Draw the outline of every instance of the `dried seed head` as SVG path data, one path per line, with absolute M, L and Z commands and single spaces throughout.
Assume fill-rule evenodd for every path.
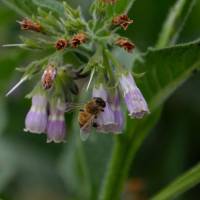
M 69 42 L 65 39 L 58 39 L 60 40 L 56 41 L 55 47 L 57 50 L 61 50 L 67 47 L 68 43 Z
M 45 90 L 47 90 L 51 88 L 52 88 L 54 80 L 55 80 L 57 72 L 56 68 L 52 65 L 48 65 L 42 76 L 41 83 L 42 81 L 42 85 Z
M 86 42 L 87 37 L 85 33 L 79 33 L 75 35 L 74 35 L 70 42 L 72 48 L 76 48 L 81 44 Z
M 118 38 L 115 42 L 115 44 L 119 46 L 120 47 L 124 48 L 127 52 L 131 53 L 135 46 L 132 42 L 125 38 Z
M 129 15 L 124 14 L 124 15 L 117 16 L 113 18 L 112 23 L 115 25 L 120 25 L 125 31 L 127 29 L 129 25 L 133 23 L 133 19 L 132 21 L 128 16 Z
M 103 2 L 109 4 L 113 4 L 117 2 L 117 0 L 100 0 Z
M 42 29 L 40 24 L 37 22 L 33 22 L 32 20 L 28 19 L 24 19 L 18 23 L 21 25 L 21 29 L 24 30 L 30 30 L 38 32 L 41 32 L 41 28 Z

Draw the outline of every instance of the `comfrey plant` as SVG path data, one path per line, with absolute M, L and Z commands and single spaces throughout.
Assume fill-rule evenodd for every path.
M 133 22 L 126 13 L 115 16 L 109 16 L 106 11 L 107 7 L 113 4 L 117 4 L 117 1 L 111 0 L 95 0 L 90 9 L 92 17 L 88 22 L 84 19 L 79 8 L 75 9 L 71 8 L 66 2 L 63 3 L 64 11 L 64 16 L 60 16 L 39 8 L 38 15 L 18 21 L 22 30 L 27 31 L 27 35 L 22 37 L 23 44 L 17 46 L 31 49 L 48 50 L 50 55 L 40 60 L 34 61 L 25 68 L 21 69 L 24 73 L 22 78 L 8 93 L 8 95 L 16 89 L 24 81 L 32 79 L 36 80 L 36 85 L 28 97 L 32 99 L 32 105 L 25 119 L 25 131 L 38 134 L 47 133 L 47 142 L 63 142 L 66 138 L 65 112 L 69 110 L 71 105 L 77 104 L 77 97 L 83 92 L 87 92 L 88 99 L 97 98 L 101 98 L 105 103 L 105 109 L 96 118 L 95 127 L 97 132 L 110 133 L 122 133 L 124 124 L 124 115 L 121 108 L 122 98 L 123 98 L 129 112 L 130 117 L 135 118 L 143 118 L 145 114 L 149 112 L 148 106 L 140 90 L 136 84 L 132 72 L 125 68 L 114 56 L 112 52 L 116 45 L 130 53 L 133 51 L 135 46 L 128 38 L 121 37 L 117 32 L 120 27 L 125 31 Z M 79 60 L 81 64 L 72 65 L 65 62 L 65 56 L 70 55 L 76 56 Z
M 83 17 L 80 9 L 74 9 L 67 4 L 60 1 L 50 0 L 1 0 L 6 4 L 23 16 L 28 16 L 18 22 L 22 30 L 22 44 L 6 45 L 4 46 L 18 46 L 22 48 L 40 51 L 41 59 L 33 61 L 24 68 L 18 68 L 24 73 L 20 81 L 9 91 L 7 95 L 11 93 L 19 86 L 26 81 L 31 81 L 35 88 L 26 96 L 33 100 L 25 119 L 24 131 L 39 134 L 46 133 L 47 143 L 54 142 L 58 143 L 66 141 L 68 128 L 77 134 L 80 125 L 81 138 L 85 140 L 94 129 L 98 133 L 114 133 L 114 137 L 93 137 L 86 145 L 79 141 L 79 137 L 75 133 L 70 139 L 70 143 L 56 164 L 59 168 L 59 172 L 50 170 L 57 177 L 62 176 L 69 195 L 65 198 L 76 199 L 83 199 L 114 200 L 126 197 L 126 190 L 122 194 L 127 178 L 137 175 L 137 168 L 141 175 L 146 168 L 146 162 L 153 169 L 151 175 L 146 177 L 142 184 L 133 178 L 127 188 L 135 184 L 144 186 L 147 181 L 149 194 L 154 191 L 154 184 L 159 185 L 162 178 L 150 181 L 149 178 L 165 174 L 168 168 L 167 175 L 171 173 L 171 166 L 176 164 L 177 157 L 183 156 L 183 151 L 176 151 L 178 143 L 180 149 L 184 147 L 181 141 L 181 128 L 179 123 L 176 131 L 172 131 L 171 144 L 167 146 L 167 152 L 165 145 L 154 145 L 152 152 L 159 152 L 162 161 L 169 152 L 169 167 L 165 168 L 168 162 L 164 162 L 163 166 L 157 166 L 158 158 L 149 159 L 150 152 L 143 150 L 141 155 L 147 155 L 146 159 L 142 156 L 135 169 L 134 164 L 137 153 L 153 128 L 160 118 L 163 105 L 167 98 L 185 81 L 200 69 L 200 39 L 184 44 L 177 44 L 181 32 L 197 0 L 176 0 L 159 34 L 157 31 L 159 26 L 154 27 L 149 24 L 156 31 L 149 31 L 156 34 L 157 40 L 154 44 L 144 36 L 150 33 L 140 34 L 146 25 L 138 27 L 136 33 L 138 42 L 142 40 L 147 49 L 144 53 L 136 49 L 134 44 L 130 39 L 120 36 L 132 25 L 133 21 L 127 14 L 133 8 L 135 1 L 139 5 L 141 1 L 131 0 L 99 0 L 75 1 L 80 5 L 89 2 L 93 2 L 87 16 L 87 20 Z M 200 164 L 198 164 L 149 199 L 156 200 L 166 200 L 173 199 L 200 182 Z M 69 111 L 76 111 L 80 113 L 73 123 L 73 128 L 66 118 Z M 140 186 L 138 190 L 134 190 L 133 198 L 143 193 Z M 49 167 L 45 153 L 42 165 Z M 145 73 L 142 79 L 136 79 L 136 74 Z M 172 116 L 171 123 L 176 126 L 176 116 Z M 159 136 L 159 143 L 168 144 L 163 138 Z M 184 122 L 192 116 L 184 115 Z M 162 12 L 167 8 L 162 7 L 158 12 Z M 164 150 L 164 156 L 160 150 L 162 146 Z M 154 46 L 149 48 L 145 45 L 150 44 Z M 152 142 L 149 142 L 150 148 L 152 148 Z M 33 156 L 33 162 L 38 160 Z M 178 152 L 177 156 L 170 155 Z M 173 113 L 178 113 L 175 109 Z M 160 174 L 157 173 L 159 167 Z M 171 128 L 169 127 L 167 135 Z M 144 14 L 148 17 L 148 13 Z M 157 132 L 156 128 L 153 132 Z

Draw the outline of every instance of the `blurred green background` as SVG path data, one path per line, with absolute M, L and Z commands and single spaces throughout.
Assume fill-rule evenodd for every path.
M 45 136 L 41 136 L 29 134 L 23 132 L 24 124 L 24 118 L 30 106 L 30 100 L 24 99 L 24 95 L 28 93 L 31 87 L 31 83 L 26 83 L 12 95 L 6 98 L 5 94 L 12 85 L 20 78 L 20 74 L 14 70 L 17 67 L 24 66 L 33 59 L 42 56 L 37 52 L 28 52 L 24 50 L 16 48 L 6 48 L 0 47 L 0 150 L 0 198 L 7 200 L 38 200 L 49 199 L 47 200 L 93 199 L 99 188 L 102 176 L 105 170 L 105 165 L 109 160 L 110 147 L 112 144 L 112 136 L 99 136 L 98 139 L 99 144 L 96 148 L 97 137 L 95 136 L 84 144 L 79 140 L 79 130 L 69 125 L 69 141 L 65 144 L 46 144 Z M 124 193 L 124 199 L 132 199 L 133 191 L 135 200 L 146 199 L 164 186 L 187 169 L 191 167 L 200 160 L 200 94 L 199 90 L 200 84 L 200 73 L 194 71 L 192 77 L 172 95 L 165 105 L 159 122 L 145 141 L 136 158 L 131 169 Z M 138 48 L 144 51 L 149 47 L 154 45 L 158 37 L 160 30 L 170 8 L 175 1 L 173 0 L 137 0 L 130 12 L 130 15 L 135 21 L 134 25 L 130 27 L 126 33 L 136 44 Z M 15 12 L 7 7 L 0 0 L 0 44 L 20 43 L 19 36 L 20 30 L 16 20 L 22 19 Z M 197 39 L 200 35 L 199 20 L 200 22 L 200 1 L 198 0 L 179 38 L 179 42 L 185 42 Z M 177 199 L 190 200 L 195 200 L 199 198 L 200 194 L 200 187 L 197 186 Z M 87 16 L 87 7 L 90 1 L 83 1 L 67 0 L 75 6 L 81 4 L 84 8 L 84 12 Z M 67 116 L 67 121 L 71 121 L 71 116 Z

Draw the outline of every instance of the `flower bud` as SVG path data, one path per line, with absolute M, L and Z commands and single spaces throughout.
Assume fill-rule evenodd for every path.
M 29 112 L 28 113 L 25 120 L 25 131 L 28 131 L 34 133 L 41 133 L 45 132 L 47 123 L 47 100 L 45 96 L 39 94 L 32 97 L 32 105 Z
M 131 73 L 127 73 L 129 74 L 122 74 L 122 76 L 120 78 L 120 84 L 127 107 L 129 111 L 129 115 L 133 117 L 134 118 L 143 118 L 144 115 L 149 112 L 148 106 L 142 94 L 136 84 Z
M 76 48 L 81 44 L 86 42 L 87 37 L 85 33 L 79 33 L 75 35 L 74 34 L 73 39 L 72 37 L 70 44 L 71 42 L 71 47 L 74 48 Z
M 120 47 L 125 49 L 127 52 L 131 53 L 132 51 L 135 47 L 135 46 L 132 42 L 125 38 L 118 38 L 115 42 L 116 45 Z
M 42 85 L 45 90 L 47 90 L 51 88 L 52 88 L 53 84 L 57 74 L 57 72 L 56 68 L 52 65 L 48 65 L 44 72 L 42 76 L 41 83 L 42 81 Z
M 29 30 L 37 32 L 41 32 L 41 25 L 39 23 L 35 22 L 31 21 L 33 20 L 28 19 L 24 19 L 18 23 L 21 25 L 21 29 L 24 30 Z
M 125 30 L 127 30 L 128 26 L 133 23 L 133 20 L 129 19 L 128 15 L 124 14 L 122 15 L 120 15 L 113 18 L 112 23 L 115 25 L 119 25 L 120 26 Z
M 47 132 L 47 143 L 53 142 L 58 143 L 63 142 L 65 141 L 66 129 L 64 114 L 65 112 L 65 105 L 64 103 L 60 101 L 60 98 L 55 105 L 51 105 L 50 108 L 50 113 L 48 117 Z
M 56 41 L 55 47 L 57 50 L 61 50 L 67 47 L 68 43 L 68 41 L 64 39 L 60 39 Z

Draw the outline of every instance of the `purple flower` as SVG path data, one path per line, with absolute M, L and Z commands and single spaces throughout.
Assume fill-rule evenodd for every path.
M 94 87 L 93 92 L 93 97 L 98 97 L 102 98 L 105 102 L 106 103 L 106 107 L 105 107 L 103 112 L 100 113 L 95 122 L 96 122 L 97 126 L 97 130 L 101 132 L 107 133 L 108 132 L 114 132 L 114 128 L 116 125 L 114 113 L 112 110 L 110 105 L 107 100 L 108 100 L 108 95 L 102 84 L 97 87 Z
M 124 122 L 124 118 L 123 113 L 120 106 L 120 99 L 118 93 L 112 97 L 111 100 L 111 107 L 114 113 L 114 116 L 116 125 L 114 126 L 113 127 L 113 132 L 118 133 L 122 133 L 123 129 Z
M 45 132 L 47 123 L 47 100 L 45 96 L 43 95 L 36 95 L 32 97 L 32 105 L 29 112 L 28 113 L 25 120 L 25 131 L 28 131 L 33 133 L 37 133 L 39 134 Z
M 56 104 L 50 106 L 50 113 L 48 118 L 47 131 L 47 143 L 53 142 L 57 143 L 64 142 L 65 140 L 66 128 L 64 115 L 66 106 L 65 108 L 64 102 L 63 104 L 59 99 Z
M 148 106 L 143 96 L 138 87 L 137 87 L 132 75 L 130 73 L 126 75 L 124 73 L 120 78 L 120 83 L 124 98 L 125 98 L 125 102 L 129 111 L 129 115 L 133 117 L 134 118 L 143 118 L 144 115 L 149 112 Z

